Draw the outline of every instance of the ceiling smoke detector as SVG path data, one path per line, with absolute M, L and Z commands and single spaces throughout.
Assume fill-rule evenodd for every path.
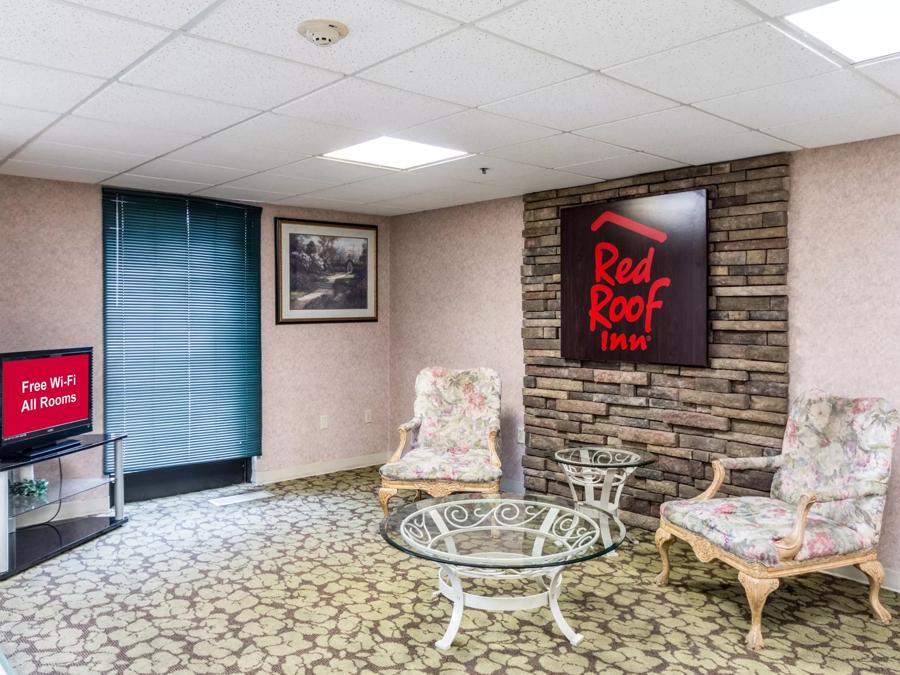
M 321 19 L 319 20 L 311 20 L 302 22 L 298 27 L 299 34 L 303 36 L 312 43 L 318 46 L 328 46 L 338 42 L 343 39 L 347 35 L 349 31 L 346 25 L 338 21 Z

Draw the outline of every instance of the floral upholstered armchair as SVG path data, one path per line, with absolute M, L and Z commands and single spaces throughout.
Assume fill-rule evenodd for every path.
M 501 469 L 498 448 L 500 424 L 500 378 L 495 371 L 485 368 L 458 370 L 433 367 L 422 370 L 417 376 L 415 388 L 414 418 L 399 427 L 400 443 L 388 463 L 380 469 L 382 480 L 378 498 L 387 516 L 389 499 L 401 489 L 422 490 L 433 496 L 443 496 L 455 492 L 500 492 Z M 410 432 L 413 436 L 412 448 L 405 452 Z
M 720 459 L 713 462 L 714 478 L 706 491 L 691 499 L 663 503 L 656 538 L 663 568 L 656 583 L 667 584 L 669 576 L 668 548 L 675 538 L 687 541 L 700 561 L 720 560 L 739 570 L 739 579 L 746 592 L 751 611 L 751 625 L 746 644 L 755 650 L 762 647 L 761 615 L 767 596 L 779 586 L 779 578 L 855 564 L 869 579 L 870 603 L 877 618 L 886 624 L 892 618 L 878 598 L 885 571 L 877 559 L 877 548 L 893 449 L 897 440 L 900 415 L 888 401 L 876 398 L 849 399 L 810 393 L 793 401 L 780 456 Z M 778 468 L 772 482 L 770 497 L 738 497 L 714 498 L 725 478 L 725 470 Z

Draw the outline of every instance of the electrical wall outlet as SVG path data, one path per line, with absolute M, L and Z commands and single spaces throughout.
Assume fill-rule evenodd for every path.
M 321 430 L 324 430 L 328 428 L 328 416 L 326 415 L 320 415 L 320 417 L 319 426 Z
M 523 446 L 526 442 L 526 436 L 524 427 L 517 427 L 517 443 Z
M 367 425 L 368 424 L 372 422 L 372 410 L 370 409 L 365 409 L 364 412 L 364 421 Z

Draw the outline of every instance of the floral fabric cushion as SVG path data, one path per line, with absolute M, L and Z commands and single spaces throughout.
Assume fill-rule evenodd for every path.
M 399 461 L 381 466 L 380 473 L 385 478 L 396 480 L 440 480 L 479 483 L 493 482 L 501 478 L 501 468 L 491 465 L 489 451 L 485 448 L 462 449 L 464 448 L 439 449 L 420 447 L 408 451 Z
M 816 503 L 810 513 L 854 529 L 864 540 L 877 542 L 891 467 L 891 458 L 900 426 L 900 416 L 895 408 L 884 399 L 874 398 L 851 399 L 819 394 L 807 394 L 793 401 L 784 437 L 781 467 L 774 477 L 771 490 L 772 498 L 796 504 L 803 494 L 829 493 L 833 500 Z
M 789 535 L 796 519 L 796 506 L 768 497 L 740 497 L 697 501 L 689 500 L 672 501 L 662 504 L 661 513 L 668 521 L 686 530 L 702 536 L 723 549 L 749 562 L 772 566 L 778 564 L 778 554 L 773 541 Z M 875 538 L 872 533 L 860 532 L 811 513 L 808 518 L 803 545 L 794 560 L 800 561 L 863 550 L 874 546 Z
M 456 370 L 435 367 L 422 370 L 416 380 L 415 416 L 421 423 L 417 436 L 416 444 L 427 448 L 455 450 L 461 453 L 475 449 L 487 448 L 488 435 L 491 428 L 499 423 L 500 407 L 500 377 L 495 371 L 485 368 L 465 370 Z

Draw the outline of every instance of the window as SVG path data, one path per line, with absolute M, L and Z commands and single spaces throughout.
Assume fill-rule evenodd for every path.
M 260 208 L 185 197 L 107 189 L 103 192 L 104 296 L 104 422 L 106 430 L 127 433 L 125 468 L 129 472 L 255 456 L 261 453 L 260 293 L 259 230 Z M 112 470 L 112 457 L 106 457 L 106 470 Z

